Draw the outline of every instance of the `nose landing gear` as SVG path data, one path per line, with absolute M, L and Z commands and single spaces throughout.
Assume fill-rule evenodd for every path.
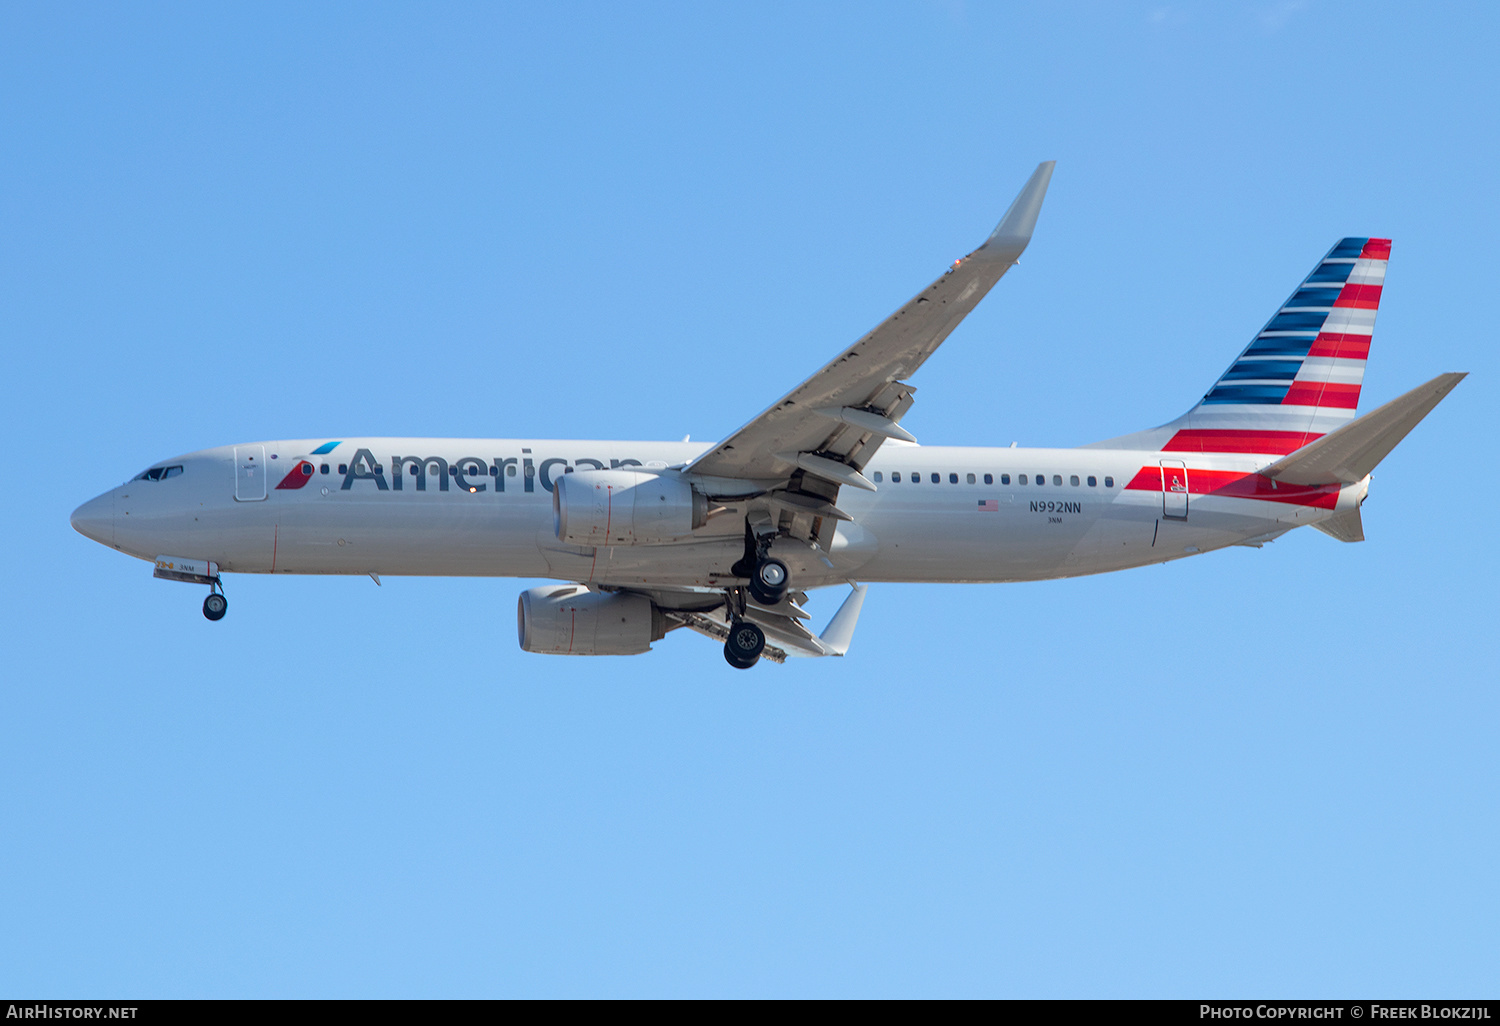
M 211 593 L 205 598 L 202 608 L 203 614 L 209 621 L 217 621 L 223 618 L 227 611 L 227 600 L 222 592 L 222 587 L 216 577 L 211 585 Z
M 206 620 L 215 621 L 223 618 L 227 610 L 227 600 L 223 593 L 219 564 L 214 561 L 166 555 L 156 557 L 153 573 L 155 578 L 187 583 L 209 585 L 210 593 L 203 603 L 202 610 Z

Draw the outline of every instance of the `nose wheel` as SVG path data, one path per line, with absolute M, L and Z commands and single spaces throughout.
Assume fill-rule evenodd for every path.
M 765 636 L 759 625 L 740 619 L 731 625 L 729 636 L 725 643 L 724 652 L 726 661 L 737 669 L 749 669 L 757 663 L 765 646 Z
M 223 618 L 227 611 L 227 601 L 217 580 L 211 586 L 212 590 L 205 599 L 202 608 L 204 617 L 211 621 L 217 621 Z

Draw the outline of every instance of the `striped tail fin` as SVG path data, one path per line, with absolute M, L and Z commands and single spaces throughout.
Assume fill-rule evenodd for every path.
M 1354 419 L 1391 247 L 1389 239 L 1350 237 L 1335 244 L 1193 410 L 1164 427 L 1101 443 L 1097 447 L 1159 449 L 1163 451 L 1274 454 L 1287 454 Z

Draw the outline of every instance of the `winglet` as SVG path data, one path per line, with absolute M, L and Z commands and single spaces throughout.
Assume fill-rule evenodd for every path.
M 847 653 L 864 600 L 869 585 L 856 585 L 818 638 L 827 655 L 842 656 Z
M 1056 161 L 1044 161 L 1038 165 L 1032 176 L 1017 196 L 992 234 L 974 255 L 992 259 L 1003 258 L 1013 261 L 1021 255 L 1031 239 Z

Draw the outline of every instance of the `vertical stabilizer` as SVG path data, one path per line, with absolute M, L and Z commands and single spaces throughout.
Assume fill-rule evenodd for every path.
M 1351 421 L 1355 416 L 1391 247 L 1389 239 L 1353 237 L 1341 239 L 1315 267 L 1219 379 L 1187 414 L 1162 427 L 1095 444 L 1099 448 L 1140 448 L 1182 452 L 1288 454 Z

